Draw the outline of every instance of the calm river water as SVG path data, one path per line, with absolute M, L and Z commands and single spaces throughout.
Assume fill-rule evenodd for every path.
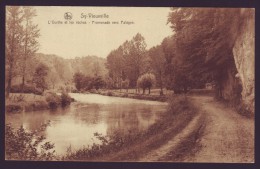
M 50 120 L 50 124 L 42 134 L 50 141 L 55 144 L 55 149 L 58 155 L 66 153 L 68 147 L 72 147 L 72 150 L 76 150 L 85 146 L 91 145 L 94 143 L 98 143 L 98 140 L 94 138 L 94 133 L 97 132 L 105 135 L 109 135 L 116 131 L 125 133 L 130 130 L 141 131 L 146 129 L 155 122 L 166 109 L 166 103 L 151 101 L 138 100 L 127 98 L 111 97 L 93 94 L 78 94 L 70 93 L 71 97 L 75 98 L 78 102 L 72 103 L 68 108 L 60 108 L 54 111 L 49 110 L 17 113 L 6 113 L 6 123 L 11 123 L 15 127 L 23 126 L 25 128 L 29 130 L 34 130 Z

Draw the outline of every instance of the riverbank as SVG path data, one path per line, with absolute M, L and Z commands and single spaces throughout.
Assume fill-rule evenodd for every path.
M 9 113 L 13 113 L 25 111 L 36 111 L 41 110 L 54 109 L 60 106 L 65 106 L 70 104 L 70 103 L 75 100 L 68 95 L 69 94 L 63 93 L 61 95 L 57 95 L 56 93 L 51 92 L 47 92 L 43 95 L 41 95 L 22 93 L 11 93 L 8 99 L 5 100 L 5 112 Z
M 145 94 L 137 93 L 136 94 L 135 89 L 129 89 L 128 91 L 124 89 L 120 90 L 119 89 L 109 90 L 103 90 L 105 89 L 97 90 L 93 89 L 82 93 L 85 94 L 91 94 L 89 93 L 95 94 L 99 94 L 105 96 L 109 96 L 125 98 L 129 98 L 141 100 L 155 101 L 166 102 L 168 98 L 173 92 L 171 91 L 166 92 L 164 95 L 160 95 L 159 89 L 153 89 L 151 90 L 151 94 Z

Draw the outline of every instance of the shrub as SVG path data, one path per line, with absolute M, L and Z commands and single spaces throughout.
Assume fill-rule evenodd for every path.
M 54 149 L 54 145 L 49 142 L 43 142 L 45 141 L 45 137 L 40 135 L 41 132 L 44 131 L 48 124 L 46 124 L 42 125 L 40 129 L 30 132 L 25 130 L 22 125 L 19 129 L 16 129 L 12 128 L 11 124 L 6 124 L 5 127 L 5 154 L 6 159 L 11 160 L 50 160 L 54 159 L 55 155 L 54 156 L 55 151 L 52 149 Z
M 22 84 L 18 85 L 13 85 L 11 88 L 11 92 L 14 93 L 33 93 L 38 95 L 42 95 L 42 91 L 40 89 L 33 87 L 35 86 L 25 84 L 23 90 L 22 89 Z
M 76 89 L 72 89 L 72 91 L 70 92 L 74 93 L 78 93 L 80 92 Z
M 67 94 L 69 93 L 62 92 L 61 97 L 61 104 L 63 107 L 70 104 L 72 102 L 72 98 Z
M 46 101 L 42 100 L 44 101 L 35 101 L 26 105 L 25 106 L 25 111 L 32 111 L 41 110 L 48 109 L 49 107 L 49 105 Z
M 124 97 L 128 97 L 128 93 L 124 93 L 123 96 Z
M 109 91 L 107 92 L 107 96 L 113 96 L 115 94 L 113 92 Z
M 145 93 L 145 89 L 148 88 L 149 92 L 150 95 L 150 91 L 151 87 L 155 85 L 156 81 L 155 79 L 156 79 L 154 74 L 150 73 L 147 73 L 141 76 L 137 79 L 137 83 L 138 89 L 140 86 L 143 90 L 143 94 Z
M 171 96 L 168 100 L 168 110 L 174 114 L 176 114 L 184 112 L 189 109 L 194 110 L 195 108 L 193 104 L 189 101 L 185 95 L 175 95 Z
M 97 93 L 98 93 L 96 89 L 92 89 L 88 92 L 96 94 Z
M 8 112 L 21 112 L 23 109 L 21 105 L 20 104 L 16 104 L 12 103 L 13 104 L 9 104 L 5 106 L 5 111 Z
M 54 93 L 49 92 L 47 93 L 46 94 L 46 101 L 47 101 L 50 108 L 53 109 L 57 108 L 61 103 L 61 97 Z

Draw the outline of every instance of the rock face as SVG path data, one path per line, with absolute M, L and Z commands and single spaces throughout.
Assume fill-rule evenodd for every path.
M 246 19 L 242 22 L 240 33 L 239 33 L 234 45 L 233 50 L 234 59 L 238 74 L 235 77 L 240 78 L 242 87 L 242 101 L 245 106 L 246 109 L 253 113 L 254 113 L 255 103 L 255 22 L 254 11 L 249 14 L 248 15 L 248 11 L 241 10 L 241 15 L 247 15 Z
M 227 103 L 232 106 L 236 106 L 240 104 L 241 100 L 241 93 L 242 89 L 241 80 L 235 76 L 238 73 L 234 62 L 234 59 L 231 59 L 229 65 L 226 69 L 223 69 L 223 72 L 221 82 L 221 94 L 226 103 Z

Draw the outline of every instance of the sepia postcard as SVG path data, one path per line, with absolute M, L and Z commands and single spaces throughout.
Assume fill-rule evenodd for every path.
M 255 163 L 255 14 L 255 8 L 138 7 L 64 6 L 10 6 L 5 6 L 5 152 L 5 161 L 69 161 L 92 162 L 155 162 L 216 163 Z

